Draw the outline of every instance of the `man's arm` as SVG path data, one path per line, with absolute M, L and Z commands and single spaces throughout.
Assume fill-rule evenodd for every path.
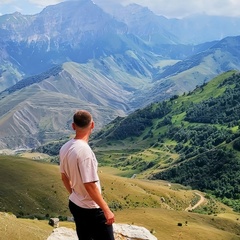
M 106 218 L 106 224 L 110 225 L 114 223 L 114 216 L 113 212 L 112 212 L 103 198 L 100 192 L 95 183 L 96 182 L 91 182 L 89 183 L 85 183 L 84 185 L 88 193 L 92 199 L 94 201 L 98 204 L 103 211 Z
M 72 190 L 71 183 L 68 178 L 64 173 L 61 173 L 61 178 L 65 187 L 70 194 L 72 193 Z

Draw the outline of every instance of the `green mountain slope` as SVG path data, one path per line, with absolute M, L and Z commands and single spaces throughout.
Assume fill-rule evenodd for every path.
M 240 88 L 240 73 L 228 72 L 219 76 L 208 83 L 196 88 L 193 92 L 179 96 L 174 96 L 168 101 L 152 104 L 131 114 L 125 118 L 118 118 L 97 134 L 93 142 L 96 149 L 103 164 L 110 164 L 121 169 L 123 175 L 130 176 L 137 173 L 139 178 L 146 177 L 153 179 L 165 179 L 181 183 L 185 185 L 189 185 L 200 190 L 209 191 L 222 199 L 226 198 L 235 199 L 234 208 L 239 211 L 240 183 L 240 162 L 239 158 L 240 132 L 239 128 Z

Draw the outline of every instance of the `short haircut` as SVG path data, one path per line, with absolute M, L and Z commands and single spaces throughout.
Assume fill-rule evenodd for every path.
M 76 112 L 73 117 L 73 121 L 78 127 L 83 128 L 88 127 L 92 121 L 92 116 L 88 111 L 84 110 L 80 110 Z

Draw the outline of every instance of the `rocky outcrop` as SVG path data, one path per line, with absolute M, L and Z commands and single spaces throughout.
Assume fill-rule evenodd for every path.
M 133 225 L 125 224 L 114 224 L 113 227 L 114 228 L 114 232 L 115 240 L 157 240 L 157 238 L 150 233 L 146 228 Z M 48 238 L 47 240 L 78 240 L 76 233 L 76 231 L 72 229 L 64 227 L 58 227 L 60 228 L 55 228 L 52 233 Z
M 59 227 L 59 218 L 50 218 L 49 222 L 49 226 L 50 225 L 54 227 Z
M 113 226 L 114 228 L 115 240 L 157 240 L 157 238 L 150 233 L 150 231 L 143 227 L 133 225 L 125 224 L 114 224 Z

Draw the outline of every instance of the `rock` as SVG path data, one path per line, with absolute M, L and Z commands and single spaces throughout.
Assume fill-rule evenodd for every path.
M 60 228 L 55 228 L 52 233 L 47 239 L 48 240 L 78 240 L 78 238 L 75 230 L 69 228 L 63 227 L 58 227 Z
M 125 224 L 113 224 L 113 225 L 115 240 L 157 240 L 157 238 L 150 233 L 146 228 L 133 225 Z M 55 228 L 52 233 L 48 238 L 47 240 L 78 240 L 77 235 L 75 230 L 69 228 L 63 227 L 58 227 L 60 228 Z
M 49 222 L 49 226 L 50 225 L 54 227 L 59 227 L 59 218 L 50 218 Z
M 125 224 L 114 224 L 113 226 L 114 228 L 115 240 L 156 240 L 158 239 L 149 232 L 146 228 L 133 225 Z

